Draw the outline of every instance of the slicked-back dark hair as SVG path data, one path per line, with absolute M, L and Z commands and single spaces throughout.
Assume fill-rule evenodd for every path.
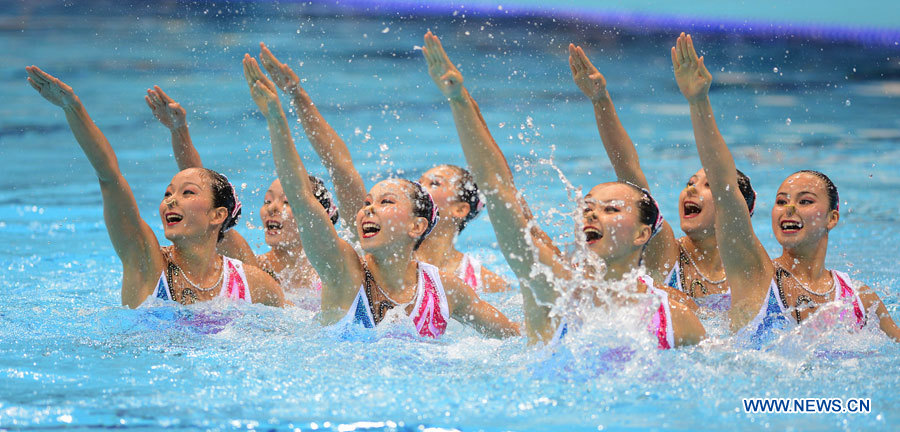
M 651 238 L 658 232 L 661 227 L 660 212 L 658 205 L 647 189 L 626 181 L 618 181 L 618 183 L 626 185 L 632 188 L 640 194 L 640 198 L 637 200 L 637 204 L 639 212 L 639 221 L 651 227 Z
M 314 195 L 329 215 L 331 221 L 333 225 L 337 225 L 339 218 L 339 212 L 337 207 L 335 206 L 333 198 L 322 179 L 315 176 L 309 175 L 308 177 L 311 184 Z
M 752 217 L 755 209 L 756 193 L 751 184 L 750 178 L 740 170 L 737 170 L 738 187 L 746 203 Z
M 457 232 L 461 232 L 471 220 L 475 219 L 480 212 L 483 206 L 479 189 L 470 171 L 465 168 L 455 165 L 447 164 L 437 166 L 449 168 L 455 171 L 457 175 L 453 184 L 456 196 L 459 201 L 465 203 L 469 206 L 469 211 L 467 215 L 458 225 Z
M 436 224 L 438 219 L 437 211 L 433 199 L 426 189 L 418 182 L 405 179 L 399 179 L 408 183 L 411 187 L 408 196 L 412 203 L 413 213 L 416 217 L 423 217 L 428 221 L 428 225 L 425 231 L 417 240 L 414 246 L 414 250 L 417 250 L 424 240 L 431 232 Z
M 825 183 L 829 204 L 829 210 L 839 210 L 839 194 L 836 186 L 828 176 L 820 171 L 812 170 L 801 170 L 794 173 L 794 174 L 805 173 L 813 175 L 819 178 Z
M 235 226 L 241 214 L 241 209 L 233 186 L 225 176 L 213 170 L 206 168 L 199 168 L 202 174 L 210 184 L 213 197 L 213 208 L 225 207 L 228 213 L 218 233 L 217 241 L 221 241 L 228 230 Z M 235 206 L 239 206 L 236 211 Z

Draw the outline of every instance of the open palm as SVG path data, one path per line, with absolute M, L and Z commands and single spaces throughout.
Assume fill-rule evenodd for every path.
M 444 96 L 450 98 L 454 98 L 460 96 L 462 92 L 463 76 L 450 60 L 437 37 L 429 31 L 424 36 L 425 45 L 422 50 L 428 66 L 428 72 L 432 79 Z
M 268 115 L 270 108 L 274 107 L 280 104 L 277 94 L 277 90 L 275 84 L 264 75 L 255 59 L 246 53 L 243 62 L 243 66 L 244 74 L 251 92 L 251 96 L 265 117 Z
M 606 81 L 604 77 L 593 64 L 589 60 L 581 47 L 573 44 L 569 44 L 569 62 L 572 73 L 573 79 L 581 91 L 593 102 L 608 96 L 606 89 Z
M 279 61 L 264 43 L 260 43 L 261 50 L 260 57 L 260 61 L 276 86 L 286 93 L 290 93 L 300 87 L 300 82 L 299 78 L 293 70 L 286 64 Z
M 676 81 L 680 90 L 685 97 L 690 102 L 707 97 L 712 79 L 711 75 L 705 66 L 703 57 L 698 57 L 693 45 L 691 36 L 681 33 L 676 42 L 676 46 L 671 48 L 671 54 Z
M 72 88 L 60 80 L 45 72 L 36 66 L 28 66 L 26 69 L 29 84 L 42 95 L 41 96 L 55 105 L 65 108 L 77 103 L 78 99 Z
M 186 110 L 178 103 L 171 98 L 157 85 L 152 89 L 148 89 L 145 100 L 155 117 L 165 126 L 172 131 L 186 125 Z

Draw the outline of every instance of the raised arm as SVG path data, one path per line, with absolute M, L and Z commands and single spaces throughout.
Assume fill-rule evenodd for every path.
M 355 215 L 364 205 L 366 190 L 362 177 L 355 168 L 349 151 L 345 143 L 320 113 L 305 90 L 301 87 L 299 78 L 289 66 L 279 61 L 263 43 L 261 43 L 261 63 L 277 86 L 290 96 L 305 132 L 312 146 L 331 176 L 345 222 L 352 233 L 356 234 L 356 224 Z
M 728 246 L 720 248 L 720 254 L 732 292 L 730 315 L 733 329 L 741 328 L 746 325 L 762 304 L 769 283 L 774 273 L 774 268 L 764 248 L 754 233 L 748 208 L 739 190 L 734 160 L 716 124 L 708 95 L 712 77 L 704 64 L 704 59 L 696 54 L 691 37 L 682 33 L 671 51 L 672 60 L 677 84 L 690 105 L 690 113 L 698 152 L 716 202 L 716 235 L 718 244 Z
M 141 219 L 136 201 L 130 187 L 120 171 L 115 153 L 106 138 L 92 120 L 71 87 L 35 66 L 26 67 L 29 84 L 51 103 L 62 108 L 71 131 L 93 167 L 98 178 L 103 198 L 104 218 L 109 236 L 117 253 L 123 264 L 122 304 L 136 308 L 151 294 L 154 280 L 159 277 L 165 262 L 155 235 L 147 224 Z
M 169 96 L 157 85 L 152 89 L 148 89 L 145 100 L 155 117 L 171 131 L 171 142 L 174 156 L 179 170 L 203 167 L 202 160 L 191 139 L 186 121 L 186 110 Z M 252 266 L 258 266 L 258 260 L 255 254 L 244 237 L 236 230 L 227 230 L 224 237 L 217 245 L 217 252 L 226 256 L 237 259 Z
M 485 195 L 488 212 L 501 250 L 511 268 L 520 280 L 526 312 L 526 328 L 530 341 L 549 340 L 555 331 L 556 322 L 549 317 L 550 306 L 558 296 L 553 284 L 553 279 L 570 276 L 567 268 L 561 263 L 554 247 L 542 239 L 537 239 L 531 234 L 532 226 L 519 202 L 518 191 L 514 184 L 512 174 L 501 151 L 493 139 L 474 101 L 463 86 L 461 73 L 450 61 L 437 37 L 430 32 L 425 35 L 424 55 L 428 65 L 429 74 L 443 95 L 448 98 L 466 159 L 476 181 Z M 552 274 L 548 275 L 535 267 L 539 263 L 549 266 Z
M 574 82 L 592 103 L 597 127 L 604 147 L 618 179 L 633 183 L 643 188 L 649 189 L 649 185 L 639 163 L 638 153 L 618 116 L 606 86 L 606 79 L 589 60 L 581 47 L 569 43 L 569 62 Z
M 349 243 L 339 238 L 328 214 L 313 194 L 307 172 L 295 147 L 285 115 L 277 95 L 275 85 L 264 76 L 255 59 L 246 54 L 243 61 L 244 71 L 253 99 L 267 120 L 276 170 L 297 222 L 306 255 L 323 282 L 322 297 L 322 310 L 342 308 L 349 304 L 356 291 L 356 281 L 361 280 L 358 256 Z
M 618 116 L 606 86 L 606 79 L 589 60 L 581 47 L 569 44 L 569 62 L 573 78 L 576 84 L 592 103 L 597 127 L 604 147 L 618 179 L 632 183 L 649 190 L 649 184 L 641 168 L 637 151 Z M 663 281 L 678 258 L 679 248 L 673 231 L 668 222 L 664 222 L 660 230 L 647 245 L 644 255 L 646 267 L 650 270 L 651 276 Z
M 179 170 L 203 167 L 200 156 L 192 143 L 186 120 L 186 110 L 169 96 L 157 85 L 152 89 L 148 89 L 145 100 L 152 112 L 159 122 L 171 131 L 171 143 L 173 151 Z

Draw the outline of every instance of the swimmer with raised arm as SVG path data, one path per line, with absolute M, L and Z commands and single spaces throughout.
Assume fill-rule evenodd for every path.
M 716 311 L 726 311 L 730 305 L 730 291 L 719 254 L 714 225 L 716 207 L 713 200 L 704 170 L 700 169 L 692 175 L 679 196 L 680 227 L 686 236 L 677 239 L 669 223 L 665 221 L 659 232 L 647 245 L 644 255 L 644 263 L 651 275 L 669 286 L 694 298 L 700 306 Z M 649 189 L 649 184 L 641 167 L 636 149 L 619 118 L 608 91 L 605 78 L 589 60 L 581 47 L 569 44 L 569 60 L 574 82 L 592 103 L 597 127 L 606 152 L 619 180 L 630 182 Z M 747 176 L 737 170 L 740 191 L 752 215 L 756 195 Z
M 825 268 L 829 232 L 837 225 L 840 215 L 837 189 L 828 177 L 819 172 L 804 170 L 792 174 L 779 186 L 772 212 L 772 229 L 783 250 L 781 256 L 772 260 L 752 229 L 749 212 L 739 191 L 734 159 L 717 127 L 708 95 L 712 77 L 694 48 L 691 37 L 682 33 L 671 50 L 672 63 L 678 87 L 689 103 L 696 144 L 714 198 L 718 204 L 715 219 L 716 235 L 720 244 L 731 245 L 719 251 L 732 292 L 730 315 L 732 329 L 738 332 L 739 341 L 753 347 L 760 348 L 775 337 L 775 331 L 794 328 L 822 305 L 841 300 L 847 308 L 840 316 L 862 327 L 868 318 L 866 312 L 874 309 L 881 329 L 896 341 L 900 341 L 900 331 L 876 293 L 871 288 L 854 282 L 845 273 Z
M 493 292 L 509 290 L 509 284 L 495 273 L 483 266 L 474 255 L 457 251 L 455 244 L 458 236 L 471 220 L 477 216 L 483 206 L 478 188 L 471 175 L 465 168 L 446 164 L 433 167 L 422 175 L 418 182 L 433 196 L 441 219 L 415 254 L 419 260 L 433 264 L 445 272 L 454 273 L 478 292 Z M 300 84 L 299 78 L 289 66 L 279 61 L 265 45 L 261 44 L 260 61 L 278 88 L 290 96 L 310 143 L 332 176 L 336 194 L 346 215 L 351 218 L 362 205 L 366 193 L 362 178 L 354 166 L 350 153 L 345 143 L 319 112 L 308 94 Z M 355 231 L 354 221 L 348 221 L 349 226 Z
M 269 128 L 276 170 L 293 209 L 307 255 L 322 281 L 322 320 L 326 323 L 338 322 L 357 323 L 369 328 L 378 325 L 392 309 L 397 308 L 400 315 L 411 320 L 419 336 L 436 338 L 443 335 L 450 317 L 470 326 L 486 336 L 505 337 L 518 335 L 518 328 L 496 309 L 478 298 L 473 289 L 457 278 L 414 258 L 414 253 L 437 222 L 436 208 L 428 192 L 417 183 L 400 179 L 390 179 L 377 183 L 367 194 L 362 208 L 357 212 L 355 224 L 364 256 L 360 257 L 349 243 L 338 236 L 326 212 L 313 195 L 306 170 L 297 152 L 274 84 L 263 74 L 254 58 L 246 54 L 243 62 L 245 75 L 254 101 L 266 119 Z
M 532 227 L 524 207 L 520 202 L 511 172 L 502 153 L 490 134 L 476 103 L 462 84 L 463 77 L 450 61 L 437 37 L 429 31 L 425 36 L 424 56 L 428 65 L 429 74 L 443 95 L 448 98 L 465 155 L 474 176 L 485 192 L 488 212 L 502 252 L 520 282 L 525 311 L 527 335 L 530 343 L 551 341 L 563 332 L 564 324 L 551 315 L 550 305 L 554 304 L 561 291 L 558 285 L 571 282 L 576 272 L 583 272 L 592 280 L 614 282 L 634 274 L 633 270 L 638 268 L 642 250 L 658 228 L 658 207 L 645 189 L 621 181 L 596 185 L 585 198 L 586 206 L 583 213 L 584 233 L 588 250 L 605 261 L 605 273 L 591 267 L 577 269 L 562 256 L 546 235 L 533 235 L 541 230 Z M 647 293 L 658 298 L 660 306 L 653 311 L 648 326 L 661 349 L 698 343 L 705 335 L 705 330 L 693 312 L 681 303 L 672 299 L 647 276 L 628 282 L 632 294 Z M 599 300 L 597 291 L 585 293 L 596 304 Z M 628 301 L 616 295 L 615 305 Z M 548 272 L 535 272 L 537 266 L 548 268 Z
M 148 224 L 141 218 L 133 193 L 121 172 L 114 151 L 105 137 L 91 119 L 83 105 L 70 86 L 34 66 L 26 67 L 29 84 L 51 103 L 62 108 L 73 134 L 96 172 L 103 197 L 104 217 L 109 236 L 123 265 L 122 304 L 135 309 L 150 297 L 176 301 L 186 304 L 222 297 L 277 306 L 283 306 L 283 293 L 277 282 L 260 269 L 218 254 L 215 246 L 236 223 L 241 211 L 233 186 L 219 173 L 206 169 L 189 169 L 178 172 L 172 179 L 159 206 L 159 212 L 165 236 L 174 245 L 162 248 Z
M 279 180 L 275 179 L 268 188 L 259 211 L 265 232 L 265 242 L 271 248 L 269 252 L 256 256 L 242 236 L 235 230 L 229 230 L 225 237 L 218 247 L 219 253 L 249 263 L 256 262 L 259 267 L 274 277 L 285 289 L 293 292 L 316 291 L 320 288 L 321 282 L 305 255 L 299 233 L 292 211 Z M 172 147 L 179 169 L 198 168 L 203 166 L 200 155 L 192 143 L 186 120 L 186 110 L 156 85 L 153 89 L 148 89 L 145 100 L 156 118 L 171 131 Z M 338 222 L 339 213 L 330 193 L 322 180 L 314 176 L 310 176 L 310 183 L 314 194 L 320 203 L 325 208 L 334 224 Z

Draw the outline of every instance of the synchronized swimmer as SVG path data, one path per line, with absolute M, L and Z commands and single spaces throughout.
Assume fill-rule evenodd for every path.
M 63 109 L 71 131 L 99 177 L 108 234 L 123 265 L 122 304 L 136 309 L 150 297 L 188 304 L 220 297 L 280 307 L 286 305 L 285 292 L 314 296 L 321 323 L 373 328 L 385 321 L 409 323 L 420 337 L 440 338 L 452 318 L 490 337 L 519 336 L 521 327 L 479 297 L 479 293 L 509 290 L 509 283 L 455 246 L 458 234 L 486 208 L 502 254 L 518 280 L 525 314 L 524 332 L 530 343 L 555 343 L 584 324 L 560 298 L 570 292 L 609 313 L 620 307 L 646 308 L 634 324 L 646 327 L 660 350 L 695 344 L 707 337 L 700 316 L 727 316 L 738 344 L 760 350 L 780 332 L 794 328 L 826 304 L 836 304 L 838 320 L 861 328 L 872 318 L 890 338 L 900 342 L 900 331 L 874 290 L 824 265 L 829 233 L 840 220 L 838 189 L 825 174 L 810 170 L 796 171 L 780 185 L 772 211 L 772 229 L 784 252 L 772 260 L 754 233 L 750 221 L 757 199 L 749 178 L 738 170 L 716 124 L 708 95 L 712 77 L 694 48 L 691 35 L 680 34 L 670 52 L 676 81 L 689 106 L 696 144 L 703 168 L 691 175 L 679 198 L 679 220 L 684 236 L 678 239 L 652 196 L 635 147 L 618 117 L 604 78 L 579 45 L 569 44 L 569 64 L 575 84 L 592 103 L 599 134 L 617 180 L 593 186 L 583 199 L 580 241 L 589 258 L 583 261 L 565 255 L 539 226 L 514 183 L 512 173 L 462 78 L 435 35 L 428 31 L 423 49 L 429 75 L 450 106 L 468 168 L 439 163 L 415 181 L 391 177 L 367 190 L 344 142 L 318 111 L 296 73 L 261 43 L 260 62 L 245 54 L 242 67 L 252 98 L 268 124 L 277 177 L 270 185 L 260 210 L 269 252 L 257 256 L 235 227 L 242 208 L 234 188 L 223 175 L 204 167 L 187 129 L 186 110 L 158 87 L 148 90 L 145 100 L 156 118 L 171 131 L 173 152 L 180 171 L 172 179 L 158 208 L 165 236 L 173 245 L 163 248 L 141 215 L 112 149 L 70 86 L 33 65 L 26 68 L 29 83 L 47 100 Z M 311 145 L 331 175 L 341 213 L 322 180 L 308 174 L 298 154 L 277 92 L 288 94 Z M 342 218 L 352 238 L 342 238 L 334 227 Z M 626 288 L 608 293 L 600 288 L 612 284 Z

